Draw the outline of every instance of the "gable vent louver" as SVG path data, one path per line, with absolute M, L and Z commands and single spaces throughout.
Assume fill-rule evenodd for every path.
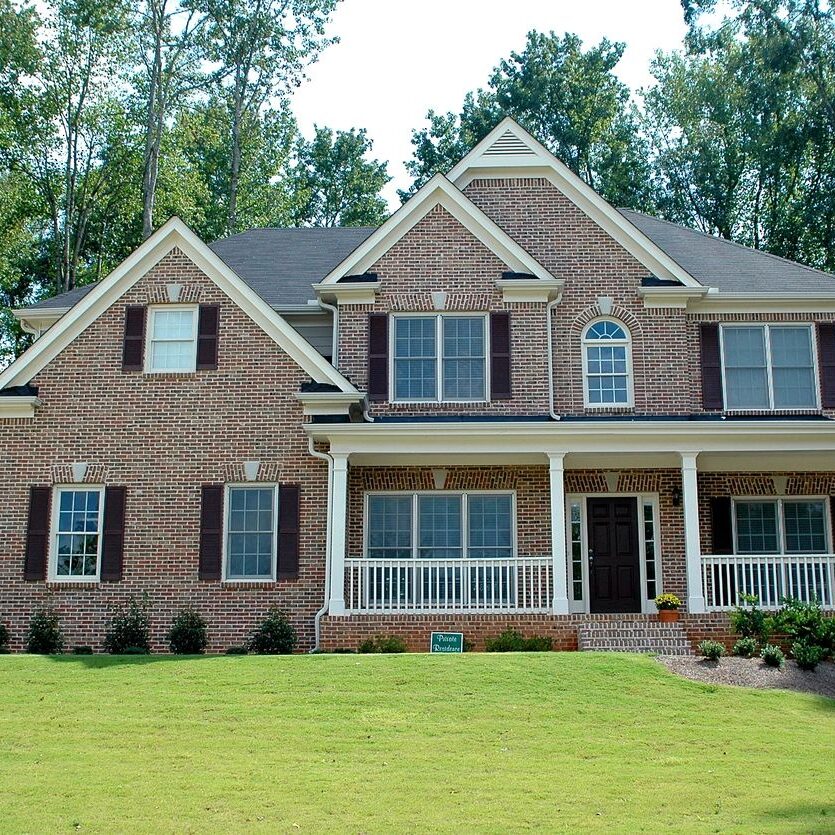
M 489 148 L 484 151 L 484 156 L 494 156 L 492 157 L 527 155 L 534 156 L 535 152 L 520 139 L 510 131 L 506 131 L 503 135 L 496 140 Z

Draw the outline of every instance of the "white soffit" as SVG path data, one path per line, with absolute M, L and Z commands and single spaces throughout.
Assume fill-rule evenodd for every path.
M 657 277 L 677 280 L 688 287 L 700 287 L 700 283 L 541 144 L 510 117 L 506 117 L 446 175 L 462 191 L 473 179 L 486 178 L 541 177 L 547 179 L 567 198 Z

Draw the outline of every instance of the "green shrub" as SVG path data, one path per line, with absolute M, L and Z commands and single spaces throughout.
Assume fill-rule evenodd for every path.
M 730 615 L 731 624 L 736 633 L 745 638 L 752 638 L 761 643 L 767 641 L 770 633 L 770 624 L 771 620 L 759 607 L 759 599 L 754 595 L 739 595 L 744 605 L 737 606 Z
M 111 654 L 146 654 L 150 653 L 149 597 L 144 594 L 140 602 L 132 596 L 129 600 L 127 606 L 118 609 L 111 619 L 106 632 L 104 642 L 104 649 Z
M 83 645 L 75 645 L 72 649 L 72 654 L 77 655 L 93 655 L 93 649 L 91 646 Z
M 0 621 L 0 653 L 7 653 L 10 639 L 9 631 L 7 627 Z
M 403 653 L 407 652 L 407 646 L 404 640 L 397 636 L 377 636 L 377 637 L 364 640 L 359 645 L 357 651 L 362 654 L 370 654 L 375 653 L 392 654 Z
M 60 654 L 63 650 L 63 635 L 57 613 L 51 609 L 43 608 L 35 611 L 32 616 L 27 634 L 27 652 L 35 654 Z
M 225 652 L 226 655 L 247 655 L 248 651 L 246 646 L 232 646 L 227 648 Z
M 825 650 L 820 646 L 802 641 L 796 641 L 792 644 L 791 651 L 793 656 L 798 666 L 804 670 L 813 671 L 817 666 L 825 658 Z
M 537 652 L 552 651 L 553 639 L 549 637 L 537 636 L 526 638 L 510 627 L 495 638 L 485 638 L 485 651 L 490 652 Z
M 767 666 L 776 667 L 778 668 L 783 666 L 785 659 L 785 655 L 778 645 L 766 644 L 761 651 L 760 656 Z
M 263 621 L 256 626 L 247 643 L 248 651 L 259 654 L 290 654 L 297 645 L 298 639 L 296 631 L 290 623 L 286 615 L 277 608 L 271 608 Z
M 722 643 L 712 640 L 706 639 L 699 642 L 699 652 L 707 659 L 713 661 L 717 661 L 725 655 L 725 647 Z
M 176 654 L 186 654 L 190 655 L 203 653 L 208 643 L 208 636 L 206 620 L 192 607 L 187 607 L 175 615 L 167 637 L 171 651 Z
M 752 637 L 746 637 L 738 639 L 733 647 L 733 655 L 746 658 L 751 658 L 756 654 L 758 646 L 757 641 Z
M 777 613 L 774 619 L 775 627 L 792 642 L 799 641 L 811 646 L 818 646 L 827 654 L 832 653 L 835 634 L 830 618 L 825 618 L 818 602 L 810 603 L 805 603 L 795 599 L 784 598 L 782 607 Z

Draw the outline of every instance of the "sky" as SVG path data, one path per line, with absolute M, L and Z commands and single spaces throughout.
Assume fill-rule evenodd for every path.
M 336 129 L 365 128 L 374 143 L 372 157 L 388 162 L 388 170 L 393 179 L 383 192 L 393 208 L 400 204 L 395 191 L 411 183 L 402 163 L 411 157 L 411 131 L 424 126 L 427 109 L 458 112 L 466 92 L 486 85 L 491 70 L 504 57 L 523 48 L 528 30 L 574 32 L 589 46 L 604 37 L 628 44 L 616 72 L 633 91 L 652 82 L 648 66 L 656 50 L 679 49 L 685 32 L 680 0 L 463 0 L 342 0 L 333 16 L 329 32 L 340 37 L 340 43 L 330 46 L 309 70 L 307 81 L 294 94 L 293 107 L 302 132 L 311 137 L 314 123 Z

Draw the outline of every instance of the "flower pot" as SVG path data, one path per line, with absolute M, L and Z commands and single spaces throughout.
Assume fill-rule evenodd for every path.
M 658 611 L 659 622 L 677 622 L 679 619 L 679 609 L 662 609 Z

